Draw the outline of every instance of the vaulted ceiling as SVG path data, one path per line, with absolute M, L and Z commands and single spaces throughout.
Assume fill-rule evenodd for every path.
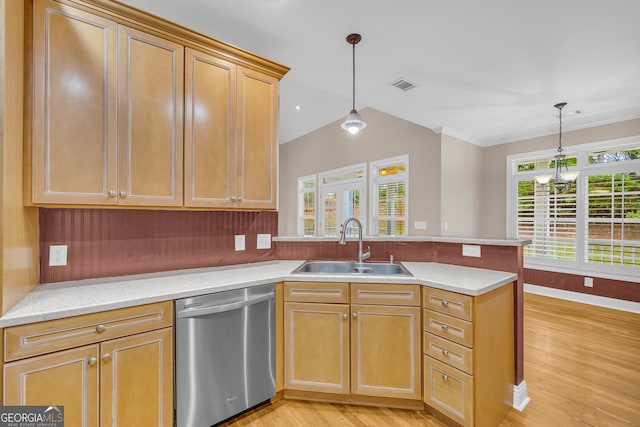
M 565 131 L 640 117 L 640 1 L 634 0 L 482 0 L 179 0 L 122 0 L 126 3 L 291 67 L 280 87 L 280 142 L 288 142 L 346 116 L 351 108 L 351 46 L 344 40 L 347 34 L 357 32 L 364 38 L 356 47 L 356 108 L 369 107 L 482 146 L 492 145 L 557 132 L 558 120 L 554 104 L 561 101 L 569 103 L 563 112 L 563 124 Z M 389 84 L 401 77 L 417 86 L 405 93 Z

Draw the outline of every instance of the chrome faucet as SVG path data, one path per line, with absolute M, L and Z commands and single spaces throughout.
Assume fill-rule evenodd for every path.
M 367 252 L 363 254 L 362 224 L 356 217 L 347 218 L 341 226 L 339 244 L 344 245 L 346 244 L 346 230 L 347 226 L 350 222 L 354 222 L 357 224 L 358 232 L 358 258 L 357 262 L 360 263 L 369 258 L 371 255 L 369 245 L 367 248 Z

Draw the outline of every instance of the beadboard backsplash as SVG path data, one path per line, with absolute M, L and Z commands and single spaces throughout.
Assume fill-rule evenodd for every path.
M 58 209 L 40 208 L 40 282 L 45 283 L 204 267 L 208 267 L 275 260 L 275 248 L 256 250 L 257 234 L 277 235 L 278 215 L 277 211 L 206 211 L 103 209 Z M 68 245 L 67 266 L 49 267 L 49 245 Z M 245 251 L 235 251 L 235 235 L 245 235 Z

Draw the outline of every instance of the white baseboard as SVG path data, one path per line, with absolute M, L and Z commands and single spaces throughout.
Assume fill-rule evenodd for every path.
M 537 285 L 524 284 L 524 292 L 552 297 L 603 307 L 615 309 L 635 313 L 640 313 L 640 303 L 636 302 L 623 300 L 576 292 L 569 291 Z
M 531 401 L 527 394 L 527 385 L 524 380 L 518 385 L 513 385 L 513 407 L 519 411 L 522 412 Z

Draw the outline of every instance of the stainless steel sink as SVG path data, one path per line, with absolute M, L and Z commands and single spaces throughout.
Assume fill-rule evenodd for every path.
M 413 276 L 401 263 L 377 263 L 373 262 L 365 263 L 361 263 L 346 261 L 306 261 L 292 272 L 292 274 L 361 274 L 382 275 L 405 276 Z

